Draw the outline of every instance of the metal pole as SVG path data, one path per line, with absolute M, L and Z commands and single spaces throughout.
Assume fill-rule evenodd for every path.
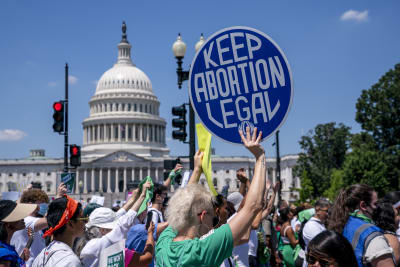
M 277 182 L 281 182 L 281 176 L 280 159 L 279 142 L 279 131 L 280 130 L 276 131 L 276 173 L 277 177 L 276 177 Z M 282 198 L 281 196 L 281 192 L 282 184 L 279 188 L 278 195 L 278 202 L 280 202 Z
M 190 169 L 193 170 L 194 170 L 194 157 L 196 148 L 195 143 L 195 116 L 193 108 L 189 98 L 189 151 L 190 165 Z
M 64 171 L 65 173 L 68 172 L 68 63 L 66 63 L 65 66 L 65 95 L 64 106 L 65 110 L 64 117 L 64 162 Z

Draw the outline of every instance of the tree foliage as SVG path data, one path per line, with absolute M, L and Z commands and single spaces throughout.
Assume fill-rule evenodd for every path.
M 315 198 L 320 197 L 330 186 L 331 173 L 333 169 L 339 169 L 342 167 L 350 142 L 350 128 L 340 123 L 337 125 L 333 121 L 332 123 L 320 124 L 316 126 L 314 130 L 310 131 L 307 136 L 302 136 L 299 143 L 303 151 L 299 156 L 298 162 L 294 170 L 295 175 L 301 176 L 305 170 L 308 178 L 313 186 L 312 197 Z M 304 183 L 302 179 L 302 188 Z
M 345 185 L 343 178 L 344 174 L 342 170 L 340 170 L 334 169 L 331 174 L 331 176 L 330 187 L 324 192 L 324 196 L 333 202 L 336 198 L 341 188 L 343 188 Z

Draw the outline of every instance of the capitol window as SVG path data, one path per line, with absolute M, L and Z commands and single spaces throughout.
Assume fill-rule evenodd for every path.
M 140 104 L 139 107 L 139 112 L 142 112 L 142 104 Z
M 49 192 L 51 191 L 51 182 L 46 182 L 46 191 Z
M 135 102 L 134 106 L 134 110 L 136 113 L 137 109 L 137 106 Z
M 218 186 L 218 182 L 217 178 L 214 178 L 213 180 L 213 184 L 216 188 Z
M 131 104 L 129 102 L 128 107 L 128 111 L 131 111 Z
M 9 173 L 9 177 L 12 177 L 13 176 L 12 173 Z

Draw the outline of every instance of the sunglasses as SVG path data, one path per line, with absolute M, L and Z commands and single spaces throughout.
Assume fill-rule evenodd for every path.
M 319 262 L 319 265 L 322 267 L 328 267 L 335 262 L 333 261 L 335 260 L 321 259 L 320 259 L 312 255 L 308 254 L 306 256 L 306 260 L 308 264 L 316 264 L 314 263 Z

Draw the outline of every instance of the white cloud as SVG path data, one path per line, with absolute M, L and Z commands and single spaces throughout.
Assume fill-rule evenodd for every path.
M 78 78 L 72 75 L 69 75 L 69 79 L 68 80 L 70 84 L 76 84 L 78 80 Z
M 53 81 L 49 81 L 51 82 L 48 82 L 48 86 L 50 87 L 54 87 L 58 85 L 58 83 Z
M 0 141 L 16 141 L 20 140 L 26 136 L 28 135 L 24 132 L 20 130 L 14 129 L 3 129 L 5 130 L 0 130 Z
M 359 22 L 363 22 L 367 21 L 368 17 L 368 10 L 360 11 L 353 10 L 349 10 L 345 12 L 344 12 L 341 17 L 340 20 L 344 21 L 348 21 L 351 20 Z

